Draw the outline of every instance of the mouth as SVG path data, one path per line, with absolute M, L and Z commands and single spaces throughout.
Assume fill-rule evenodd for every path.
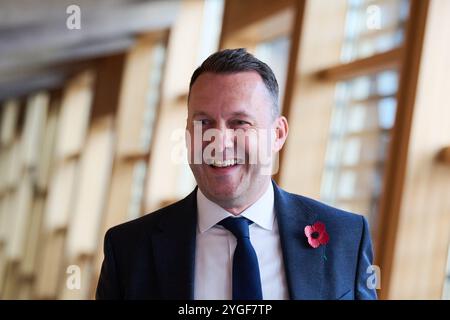
M 228 173 L 235 169 L 240 165 L 244 163 L 244 162 L 239 159 L 220 160 L 210 159 L 205 163 L 209 166 L 207 167 L 211 168 L 214 172 L 224 173 Z

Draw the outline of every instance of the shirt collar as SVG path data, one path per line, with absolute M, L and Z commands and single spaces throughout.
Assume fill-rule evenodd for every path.
M 240 216 L 242 216 L 252 221 L 261 227 L 268 230 L 272 230 L 275 216 L 274 209 L 274 193 L 272 183 L 270 183 L 264 194 L 254 203 L 248 208 L 242 212 Z M 198 222 L 198 226 L 200 233 L 202 233 L 208 230 L 222 220 L 228 217 L 234 217 L 233 215 L 215 203 L 209 200 L 201 191 L 198 187 L 197 192 Z

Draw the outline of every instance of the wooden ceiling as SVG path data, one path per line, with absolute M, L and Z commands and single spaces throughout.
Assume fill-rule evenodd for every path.
M 0 5 L 0 101 L 10 97 L 20 96 L 42 88 L 54 88 L 59 86 L 70 73 L 88 60 L 122 51 L 133 45 L 136 36 L 149 31 L 167 29 L 173 22 L 179 9 L 179 1 L 175 0 L 166 1 L 148 0 L 38 0 L 1 0 Z M 66 22 L 70 14 L 66 13 L 66 8 L 73 3 L 80 7 L 81 15 L 81 29 L 67 29 Z

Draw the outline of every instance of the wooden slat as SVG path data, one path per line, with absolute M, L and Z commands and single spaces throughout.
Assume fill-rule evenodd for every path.
M 404 29 L 404 23 L 398 24 L 397 21 L 395 23 L 380 29 L 370 29 L 369 31 L 362 33 L 358 35 L 358 42 L 364 41 L 369 39 L 373 41 L 377 40 L 373 38 L 375 38 L 382 35 L 389 34 L 393 34 L 398 30 Z
M 375 262 L 382 270 L 380 299 L 385 299 L 389 297 L 393 261 L 395 253 L 400 209 L 401 207 L 408 152 L 413 110 L 415 104 L 417 84 L 421 59 L 423 42 L 429 2 L 428 0 L 413 0 L 411 4 L 410 17 L 407 27 L 405 49 L 401 54 L 402 64 L 398 96 L 397 120 L 393 129 L 392 138 L 389 150 L 389 154 L 386 164 L 385 178 L 383 182 L 383 190 L 380 202 L 379 230 L 375 239 L 376 245 Z
M 337 167 L 341 170 L 349 170 L 357 172 L 360 171 L 373 170 L 374 167 L 379 167 L 384 165 L 384 161 L 376 160 L 372 160 L 374 161 L 368 161 L 358 162 L 357 164 L 351 165 L 340 164 L 335 166 L 327 166 L 327 168 L 332 168 Z
M 357 131 L 354 131 L 346 133 L 344 139 L 347 139 L 357 137 L 376 137 L 380 135 L 386 135 L 390 133 L 392 131 L 389 129 L 381 128 L 377 128 L 375 129 L 369 129 Z
M 439 151 L 439 152 L 437 157 L 438 161 L 444 164 L 449 165 L 450 165 L 450 146 L 448 146 L 443 148 Z
M 348 101 L 348 105 L 351 106 L 361 104 L 374 104 L 382 99 L 391 98 L 396 98 L 397 93 L 390 95 L 381 95 L 375 94 L 363 99 L 349 99 Z
M 293 87 L 294 87 L 293 98 L 290 108 L 286 104 L 283 112 L 287 115 L 290 126 L 289 136 L 281 154 L 281 162 L 278 180 L 281 186 L 292 192 L 315 198 L 319 198 L 329 136 L 330 121 L 335 99 L 335 84 L 330 82 L 321 82 L 311 79 L 311 75 L 328 66 L 339 63 L 342 40 L 344 35 L 347 0 L 332 1 L 324 0 L 314 0 L 306 3 L 304 16 L 301 23 L 300 45 L 296 63 L 297 67 Z M 302 149 L 306 152 L 298 152 Z
M 364 75 L 391 68 L 398 68 L 402 57 L 403 49 L 401 48 L 397 48 L 392 50 L 365 58 L 356 60 L 352 62 L 331 67 L 320 71 L 315 74 L 315 77 L 320 80 L 325 81 L 339 81 Z
M 123 70 L 124 70 L 125 56 L 123 53 L 101 58 L 98 62 L 97 69 L 97 78 L 95 84 L 92 105 L 91 118 L 91 122 L 98 118 L 100 118 L 115 113 L 118 106 L 118 101 L 120 92 L 120 88 Z
M 167 52 L 165 63 L 158 114 L 156 118 L 155 129 L 151 148 L 153 156 L 149 157 L 148 167 L 152 169 L 148 171 L 144 189 L 143 210 L 147 212 L 151 212 L 158 208 L 161 201 L 166 198 L 181 198 L 193 189 L 195 181 L 188 181 L 182 174 L 183 170 L 189 170 L 188 166 L 178 164 L 171 160 L 174 143 L 171 139 L 173 132 L 185 129 L 187 112 L 185 101 L 179 102 L 178 98 L 184 96 L 189 88 L 189 81 L 193 71 L 198 67 L 201 57 L 200 44 L 202 40 L 201 30 L 205 27 L 203 16 L 205 14 L 203 1 L 182 1 L 178 17 L 170 32 L 170 39 L 167 45 Z
M 231 36 L 232 34 L 237 33 L 251 24 L 253 24 L 289 7 L 297 0 L 279 0 L 275 1 L 271 0 L 226 0 L 225 5 L 224 16 L 220 46 L 223 47 L 225 39 Z
M 299 57 L 303 20 L 305 9 L 305 0 L 297 0 L 295 3 L 295 16 L 292 35 L 291 36 L 291 43 L 289 55 L 289 61 L 287 75 L 285 92 L 283 102 L 283 114 L 288 120 L 290 117 L 293 104 L 296 81 L 295 80 L 297 73 L 299 62 Z M 279 151 L 279 161 L 280 167 L 274 176 L 274 180 L 278 183 L 280 183 L 280 170 L 282 170 L 281 166 L 283 162 L 285 147 Z

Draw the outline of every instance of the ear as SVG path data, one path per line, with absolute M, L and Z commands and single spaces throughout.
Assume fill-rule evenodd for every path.
M 274 147 L 274 153 L 276 153 L 280 151 L 284 145 L 285 142 L 287 138 L 289 129 L 288 126 L 288 122 L 286 118 L 287 117 L 281 116 L 276 119 L 274 123 L 275 137 L 274 144 L 273 149 Z

